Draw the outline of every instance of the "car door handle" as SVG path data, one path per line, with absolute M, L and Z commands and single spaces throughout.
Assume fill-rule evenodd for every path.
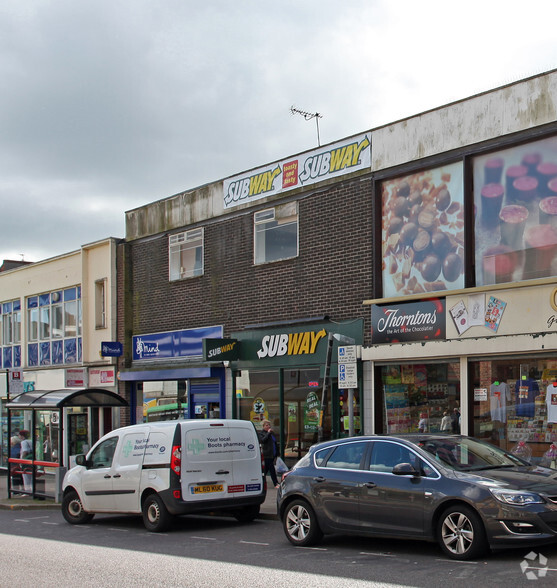
M 112 475 L 106 474 L 104 476 L 105 479 L 110 478 L 112 477 L 110 476 Z
M 368 488 L 373 488 L 377 487 L 377 484 L 372 482 L 366 482 L 361 485 Z
M 222 470 L 222 469 L 218 471 L 215 473 L 219 475 L 229 474 L 230 472 L 226 470 Z
M 316 482 L 322 482 L 326 481 L 326 478 L 321 476 L 317 477 L 315 477 L 312 479 Z
M 119 478 L 122 476 L 119 474 L 117 474 L 112 477 L 114 478 Z

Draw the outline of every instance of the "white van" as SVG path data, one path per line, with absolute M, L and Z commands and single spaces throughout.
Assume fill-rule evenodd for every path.
M 114 430 L 100 439 L 87 454 L 75 457 L 77 465 L 66 473 L 63 483 L 62 513 L 65 519 L 74 525 L 89 522 L 95 513 L 142 514 L 145 528 L 157 533 L 166 529 L 175 515 L 213 511 L 228 511 L 240 521 L 251 521 L 257 516 L 266 494 L 262 455 L 255 427 L 251 422 L 231 419 L 195 420 L 157 422 L 133 425 Z

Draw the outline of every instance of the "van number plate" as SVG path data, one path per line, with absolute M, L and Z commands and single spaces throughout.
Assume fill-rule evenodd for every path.
M 223 491 L 223 484 L 217 484 L 215 485 L 206 485 L 196 486 L 192 488 L 193 494 L 201 494 L 219 492 Z

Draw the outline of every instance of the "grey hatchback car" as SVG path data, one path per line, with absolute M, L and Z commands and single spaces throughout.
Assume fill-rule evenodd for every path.
M 415 435 L 353 437 L 317 444 L 283 477 L 277 495 L 278 512 L 287 538 L 295 546 L 307 546 L 317 543 L 324 534 L 339 533 L 436 541 L 447 556 L 460 560 L 477 558 L 492 548 L 527 546 L 557 541 L 557 471 L 532 465 L 497 447 L 474 438 L 457 435 L 426 435 Z

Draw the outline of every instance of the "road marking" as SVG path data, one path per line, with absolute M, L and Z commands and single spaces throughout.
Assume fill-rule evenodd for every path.
M 15 519 L 15 522 L 21 522 L 28 523 L 31 522 L 27 519 Z
M 107 530 L 113 531 L 117 531 L 126 533 L 130 531 L 128 529 L 114 528 L 110 528 Z
M 58 525 L 61 523 L 53 522 L 43 521 L 42 524 L 49 525 Z
M 470 561 L 466 561 L 456 560 L 450 559 L 436 558 L 436 561 L 441 561 L 449 563 L 456 563 L 469 564 L 476 565 L 480 562 Z
M 210 541 L 216 541 L 217 539 L 213 537 L 194 536 L 191 537 L 194 539 L 198 539 Z
M 360 555 L 367 555 L 385 557 L 398 557 L 394 554 L 383 553 L 365 552 L 360 552 Z
M 257 542 L 245 541 L 241 540 L 240 543 L 243 544 L 258 545 L 267 546 L 271 545 L 268 543 L 261 542 Z
M 312 550 L 321 551 L 325 551 L 329 550 L 327 548 L 311 547 L 296 546 L 297 549 Z

